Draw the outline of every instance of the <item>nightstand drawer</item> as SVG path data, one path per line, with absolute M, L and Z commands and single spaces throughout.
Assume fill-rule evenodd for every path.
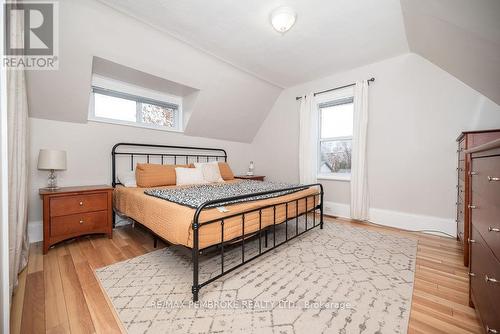
M 55 197 L 50 199 L 50 216 L 52 217 L 61 216 L 85 212 L 98 211 L 107 209 L 107 193 L 96 193 L 94 194 L 87 194 L 68 196 L 59 197 Z
M 97 211 L 99 212 L 82 213 L 56 217 L 53 217 L 50 228 L 50 236 L 55 237 L 81 234 L 97 232 L 105 232 L 107 228 L 108 211 Z

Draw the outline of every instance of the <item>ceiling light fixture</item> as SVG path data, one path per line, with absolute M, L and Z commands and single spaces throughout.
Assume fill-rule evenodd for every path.
M 271 23 L 275 30 L 283 34 L 289 30 L 294 24 L 296 20 L 297 15 L 293 9 L 289 7 L 283 6 L 285 7 L 280 7 L 274 10 L 271 14 Z

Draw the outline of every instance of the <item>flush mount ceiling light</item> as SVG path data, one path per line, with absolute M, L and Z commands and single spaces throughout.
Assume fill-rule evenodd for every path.
M 296 20 L 296 16 L 297 16 L 295 12 L 292 8 L 288 7 L 280 7 L 276 9 L 271 13 L 271 23 L 275 30 L 283 34 L 291 28 L 294 24 Z

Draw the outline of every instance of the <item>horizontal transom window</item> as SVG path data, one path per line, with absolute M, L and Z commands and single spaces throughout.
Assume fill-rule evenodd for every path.
M 182 131 L 182 113 L 181 104 L 168 101 L 167 98 L 161 100 L 151 98 L 113 89 L 96 86 L 92 86 L 91 104 L 89 114 L 89 120 L 106 122 L 125 125 L 130 125 L 157 129 L 177 131 Z M 115 88 L 126 90 L 128 89 L 124 84 L 120 83 Z

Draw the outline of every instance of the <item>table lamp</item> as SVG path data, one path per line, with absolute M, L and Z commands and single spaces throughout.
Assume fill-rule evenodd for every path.
M 38 170 L 49 170 L 48 183 L 47 190 L 54 190 L 58 189 L 57 182 L 57 178 L 55 172 L 57 170 L 66 170 L 66 151 L 61 150 L 41 149 L 39 153 L 37 166 Z

